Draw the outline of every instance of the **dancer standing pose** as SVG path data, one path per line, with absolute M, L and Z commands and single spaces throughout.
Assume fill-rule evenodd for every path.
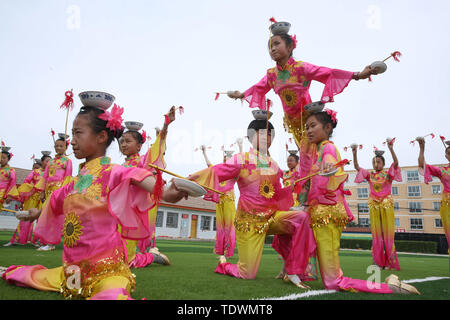
M 426 184 L 432 181 L 432 176 L 439 178 L 443 185 L 444 189 L 442 193 L 442 198 L 440 208 L 440 214 L 445 235 L 450 248 L 450 145 L 450 141 L 446 141 L 447 145 L 445 151 L 445 157 L 449 163 L 445 166 L 439 167 L 426 164 L 424 156 L 425 148 L 425 140 L 419 138 L 418 141 L 420 148 L 419 159 L 418 157 L 419 172 L 424 176 L 424 180 Z M 449 257 L 449 272 L 450 270 L 450 256 Z M 449 250 L 450 255 L 450 249 Z
M 18 189 L 19 195 L 19 201 L 23 203 L 23 210 L 28 210 L 31 208 L 38 208 L 40 199 L 40 192 L 36 190 L 35 186 L 40 179 L 42 171 L 41 164 L 41 160 L 35 159 L 33 166 L 33 169 L 30 173 L 25 179 Z M 3 246 L 8 246 L 12 245 L 16 243 L 23 245 L 31 241 L 32 237 L 33 229 L 33 222 L 25 221 L 20 221 L 9 243 Z
M 214 253 L 220 255 L 219 259 L 223 256 L 227 258 L 234 256 L 236 236 L 235 233 L 234 221 L 236 213 L 235 202 L 234 185 L 235 181 L 226 181 L 219 183 L 220 191 L 224 192 L 224 194 L 219 196 L 219 201 L 216 205 L 216 235 Z M 206 163 L 208 167 L 213 167 L 207 156 L 205 146 L 200 146 Z M 224 150 L 223 163 L 224 163 L 231 158 L 232 152 Z M 214 197 L 210 191 L 205 195 L 204 199 L 213 201 Z
M 385 160 L 382 155 L 385 151 L 375 150 L 375 156 L 372 161 L 373 169 L 371 172 L 359 166 L 357 156 L 357 146 L 352 145 L 353 159 L 354 167 L 357 172 L 355 183 L 360 183 L 367 181 L 370 187 L 370 195 L 368 203 L 370 214 L 370 225 L 372 236 L 372 253 L 373 261 L 381 268 L 400 270 L 400 267 L 394 243 L 395 231 L 394 202 L 391 192 L 391 188 L 393 181 L 402 182 L 401 170 L 398 164 L 398 160 L 393 148 L 393 140 L 388 140 L 387 144 L 393 160 L 393 162 L 389 169 L 384 169 L 385 164 Z

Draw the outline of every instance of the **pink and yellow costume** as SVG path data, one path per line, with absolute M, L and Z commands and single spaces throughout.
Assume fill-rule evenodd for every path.
M 19 200 L 19 195 L 16 184 L 16 173 L 14 168 L 12 168 L 8 165 L 0 168 L 0 211 L 3 206 L 4 201 L 8 198 L 16 200 Z
M 148 212 L 149 233 L 149 237 L 145 239 L 137 241 L 138 240 L 124 239 L 126 244 L 128 260 L 130 268 L 142 268 L 152 264 L 154 257 L 152 253 L 147 253 L 146 251 L 147 247 L 155 247 L 155 228 L 157 207 L 154 201 L 152 201 L 152 207 Z M 156 140 L 143 158 L 138 153 L 126 158 L 126 161 L 121 165 L 128 168 L 133 167 L 143 168 L 150 172 L 152 168 L 148 167 L 149 162 L 156 165 L 164 164 L 162 159 L 165 148 L 165 139 L 161 139 L 159 134 Z M 141 255 L 136 252 L 137 246 L 141 250 Z M 122 228 L 119 224 L 119 230 Z
M 193 174 L 196 181 L 209 187 L 220 188 L 220 182 L 231 180 L 236 180 L 240 191 L 240 195 L 235 219 L 236 239 L 238 250 L 239 260 L 238 264 L 224 263 L 219 263 L 215 272 L 245 279 L 254 279 L 257 274 L 263 250 L 265 238 L 267 234 L 279 235 L 278 240 L 273 242 L 273 248 L 283 257 L 287 274 L 297 274 L 305 278 L 309 276 L 307 270 L 309 259 L 314 255 L 315 243 L 311 229 L 308 215 L 301 211 L 287 211 L 293 204 L 292 194 L 290 188 L 282 188 L 280 181 L 283 173 L 276 163 L 270 157 L 261 155 L 251 148 L 250 152 L 241 153 L 235 155 L 225 163 L 216 165 Z
M 340 167 L 338 171 L 334 176 L 329 177 L 318 175 L 309 178 L 308 209 L 317 246 L 317 254 L 322 281 L 326 289 L 331 289 L 355 292 L 392 293 L 387 284 L 379 283 L 373 283 L 363 280 L 349 278 L 343 276 L 339 261 L 340 239 L 342 231 L 346 224 L 354 218 L 349 208 L 344 196 L 344 183 L 348 176 Z M 325 140 L 318 145 L 314 161 L 310 174 L 315 173 L 321 169 L 324 163 L 336 163 L 341 160 L 338 151 L 332 142 Z
M 325 103 L 334 101 L 334 96 L 342 92 L 351 80 L 354 73 L 337 69 L 332 69 L 325 67 L 320 67 L 306 62 L 295 61 L 291 56 L 284 67 L 276 66 L 268 70 L 265 76 L 255 85 L 244 92 L 245 100 L 249 102 L 249 107 L 252 108 L 256 107 L 263 110 L 267 110 L 265 94 L 272 88 L 281 99 L 284 112 L 284 124 L 286 129 L 293 134 L 298 146 L 303 146 L 300 150 L 300 158 L 303 158 L 304 146 L 306 142 L 302 140 L 306 114 L 304 111 L 304 106 L 312 102 L 308 91 L 313 80 L 323 83 L 325 86 L 322 94 L 321 101 Z
M 283 179 L 283 186 L 285 187 L 289 187 L 294 184 L 295 181 L 300 178 L 299 166 L 298 164 L 295 168 L 284 171 L 282 179 Z M 294 202 L 293 207 L 298 207 L 299 205 L 298 196 L 297 192 L 293 191 L 293 194 L 292 192 Z
M 361 168 L 358 172 L 355 179 L 355 183 L 360 183 L 367 180 L 370 187 L 370 195 L 368 203 L 370 214 L 370 223 L 372 235 L 372 256 L 374 261 L 379 267 L 400 270 L 400 267 L 394 243 L 395 232 L 394 201 L 391 194 L 391 187 L 394 180 L 400 182 L 402 181 L 400 166 L 395 167 L 393 163 L 388 170 L 384 169 L 380 171 L 371 171 Z
M 45 191 L 46 199 L 49 198 L 52 192 L 67 184 L 71 181 L 72 177 L 72 161 L 66 156 L 61 156 L 57 155 L 51 160 L 50 160 L 46 167 L 43 175 L 40 180 L 36 185 L 36 189 L 40 191 Z
M 234 187 L 235 180 L 227 180 L 219 183 L 219 190 L 225 194 L 219 196 L 219 200 L 216 206 L 216 235 L 214 253 L 220 255 L 225 255 L 226 258 L 234 256 L 236 238 L 236 234 L 234 224 L 236 213 Z M 215 195 L 209 190 L 204 197 L 205 200 L 212 201 L 217 201 Z
M 35 187 L 41 177 L 42 170 L 40 169 L 33 169 L 30 173 L 25 179 L 18 189 L 19 195 L 19 201 L 23 202 L 23 210 L 28 210 L 31 208 L 38 208 L 40 200 L 40 193 Z M 31 240 L 33 231 L 33 222 L 25 221 L 20 221 L 9 243 L 16 243 L 25 244 Z
M 99 157 L 81 165 L 79 173 L 72 182 L 53 192 L 50 198 L 46 200 L 43 210 L 35 231 L 46 243 L 57 244 L 63 235 L 63 248 L 62 267 L 48 269 L 40 265 L 28 266 L 10 266 L 2 276 L 7 282 L 18 286 L 31 287 L 39 290 L 60 292 L 67 298 L 106 299 L 131 299 L 131 293 L 135 287 L 135 278 L 128 265 L 127 253 L 121 237 L 138 240 L 149 236 L 147 211 L 152 203 L 148 192 L 132 184 L 132 181 L 140 181 L 152 174 L 146 170 L 135 168 L 125 168 L 119 165 L 112 165 L 108 157 Z M 122 226 L 120 235 L 117 227 L 118 223 Z
M 427 185 L 432 180 L 432 176 L 439 178 L 443 185 L 444 189 L 442 193 L 442 197 L 440 210 L 440 214 L 445 235 L 446 235 L 447 241 L 450 247 L 450 165 L 445 166 L 441 167 L 433 166 L 425 164 L 425 168 L 420 168 L 419 172 L 424 176 L 424 180 Z M 450 270 L 450 257 L 449 259 L 449 272 Z M 450 248 L 448 253 L 450 254 Z

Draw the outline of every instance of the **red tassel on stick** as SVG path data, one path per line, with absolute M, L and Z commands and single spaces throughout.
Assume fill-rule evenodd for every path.
M 215 100 L 219 100 L 218 99 L 220 95 L 220 93 L 216 93 L 215 98 Z
M 344 151 L 347 152 L 347 149 L 349 148 L 345 147 L 344 146 Z
M 362 143 L 360 146 L 359 144 L 359 149 L 362 149 L 363 147 Z
M 273 23 L 277 23 L 277 22 L 274 17 L 272 17 L 268 20 Z
M 392 57 L 393 57 L 395 61 L 399 62 L 398 56 L 399 57 L 403 55 L 398 51 L 396 51 L 392 53 Z
M 73 102 L 73 94 L 72 90 L 65 92 L 65 99 L 63 103 L 61 104 L 60 108 L 63 109 L 68 109 L 72 110 L 73 108 L 74 103 Z
M 164 184 L 164 180 L 162 178 L 162 173 L 160 170 L 156 170 L 156 180 L 153 191 L 153 195 L 156 202 L 159 203 L 162 197 Z

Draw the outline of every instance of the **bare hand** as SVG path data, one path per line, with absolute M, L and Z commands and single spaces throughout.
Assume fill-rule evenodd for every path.
M 369 65 L 365 67 L 363 71 L 359 73 L 359 79 L 367 79 L 370 75 L 374 75 L 378 74 L 377 70 L 374 68 L 373 70 L 370 65 Z
M 416 139 L 420 147 L 420 148 L 424 148 L 425 144 L 425 139 Z
M 29 211 L 29 216 L 24 218 L 23 220 L 28 221 L 33 221 L 39 218 L 41 211 L 36 208 L 31 208 L 27 211 Z
M 335 169 L 335 167 L 333 163 L 324 163 L 322 169 L 323 172 L 326 173 L 327 173 Z
M 188 200 L 188 195 L 186 192 L 178 190 L 172 178 L 169 188 L 165 189 L 164 192 L 163 197 L 164 201 L 172 203 L 175 203 L 179 201 L 184 198 Z
M 168 113 L 167 114 L 168 117 L 170 121 L 169 124 L 173 122 L 175 119 L 175 108 L 176 110 L 175 106 L 172 106 Z
M 202 152 L 205 152 L 206 148 L 204 145 L 201 145 L 200 150 L 201 148 Z

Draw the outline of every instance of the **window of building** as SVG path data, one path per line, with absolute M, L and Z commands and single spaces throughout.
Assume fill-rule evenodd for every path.
M 397 211 L 399 210 L 399 202 L 394 202 L 394 210 Z
M 420 202 L 409 202 L 409 212 L 414 213 L 421 213 L 422 211 L 422 203 Z
M 398 195 L 398 188 L 397 186 L 393 186 L 392 185 L 391 190 L 392 195 Z
M 163 227 L 164 213 L 163 211 L 157 211 L 157 213 L 155 225 L 157 227 Z
M 440 211 L 441 203 L 442 202 L 433 202 L 433 210 L 438 211 Z
M 423 219 L 421 218 L 410 218 L 410 229 L 413 230 L 423 230 Z
M 358 188 L 357 191 L 358 198 L 368 198 L 369 193 L 368 192 L 368 188 Z
M 213 222 L 213 231 L 216 231 L 216 217 L 214 217 Z
M 408 196 L 411 197 L 420 197 L 421 195 L 421 191 L 420 186 L 408 186 Z
M 432 185 L 432 194 L 441 194 L 441 185 Z
M 168 212 L 167 214 L 166 223 L 166 227 L 169 228 L 178 228 L 178 213 L 172 212 Z
M 358 203 L 358 213 L 369 213 L 369 208 L 367 203 Z
M 359 225 L 362 227 L 369 227 L 370 225 L 370 223 L 369 218 L 359 218 Z
M 202 231 L 206 231 L 211 230 L 211 216 L 201 216 L 201 229 Z
M 417 170 L 412 170 L 414 171 L 407 171 L 407 181 L 419 181 L 419 174 Z
M 442 220 L 439 218 L 435 218 L 437 219 L 434 219 L 435 228 L 441 228 L 443 227 Z
M 400 218 L 395 218 L 395 227 L 400 227 L 401 226 L 400 223 Z

